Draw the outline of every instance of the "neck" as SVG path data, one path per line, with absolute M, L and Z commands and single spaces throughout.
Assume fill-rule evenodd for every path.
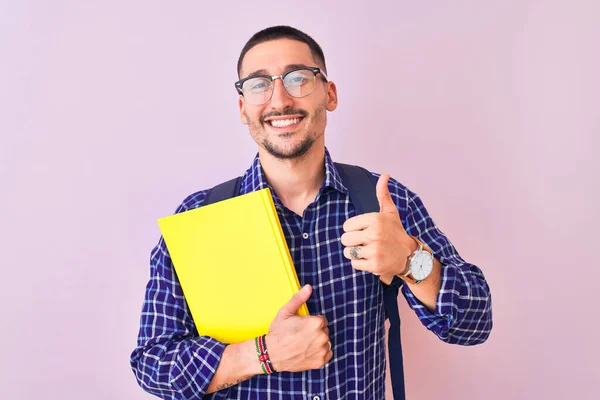
M 299 211 L 303 211 L 306 206 L 313 202 L 319 190 L 323 183 L 325 175 L 325 148 L 323 143 L 318 139 L 307 153 L 298 159 L 278 159 L 269 154 L 261 148 L 259 148 L 259 157 L 261 165 L 267 180 L 277 194 L 279 198 L 287 208 L 301 215 Z

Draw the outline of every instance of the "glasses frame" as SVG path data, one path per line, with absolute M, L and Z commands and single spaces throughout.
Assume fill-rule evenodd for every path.
M 294 72 L 301 70 L 306 70 L 311 71 L 314 75 L 315 79 L 319 73 L 327 83 L 328 81 L 327 75 L 318 67 L 313 67 L 305 66 L 291 69 L 287 71 L 280 75 L 271 76 L 267 75 L 255 75 L 246 77 L 235 82 L 235 87 L 239 95 L 244 96 L 243 90 L 242 88 L 244 83 L 248 80 L 256 78 L 265 78 L 270 80 L 272 87 L 271 91 L 271 95 L 268 100 L 263 103 L 257 104 L 255 105 L 261 105 L 267 103 L 272 97 L 274 91 L 273 89 L 274 81 L 277 79 L 281 79 L 282 83 L 286 76 Z M 285 90 L 288 95 L 294 98 L 300 98 L 305 97 L 313 93 L 312 92 L 306 95 L 301 97 L 297 97 L 292 95 L 288 92 L 286 87 L 283 85 Z

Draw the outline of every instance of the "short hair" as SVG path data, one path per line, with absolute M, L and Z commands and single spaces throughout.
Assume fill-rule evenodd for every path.
M 238 59 L 237 68 L 238 77 L 240 77 L 241 67 L 243 59 L 248 51 L 257 45 L 266 42 L 281 39 L 289 39 L 298 41 L 307 44 L 311 51 L 312 55 L 316 62 L 321 63 L 325 73 L 327 73 L 324 54 L 318 43 L 309 35 L 295 28 L 288 26 L 272 26 L 255 33 L 248 41 L 243 48 Z

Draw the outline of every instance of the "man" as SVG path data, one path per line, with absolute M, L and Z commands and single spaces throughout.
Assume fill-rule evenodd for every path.
M 225 398 L 230 399 L 383 399 L 385 395 L 385 367 L 383 289 L 396 275 L 404 280 L 402 293 L 423 324 L 446 342 L 467 345 L 479 344 L 486 340 L 492 327 L 490 291 L 481 270 L 463 260 L 445 236 L 438 230 L 418 197 L 386 174 L 379 176 L 376 189 L 381 212 L 358 215 L 345 185 L 324 144 L 327 113 L 336 110 L 338 100 L 336 85 L 327 78 L 324 54 L 319 45 L 309 36 L 293 28 L 280 26 L 266 29 L 254 35 L 242 50 L 238 63 L 238 83 L 240 117 L 258 146 L 258 155 L 242 179 L 241 194 L 270 187 L 299 279 L 304 286 L 279 312 L 260 344 L 268 349 L 269 363 L 257 356 L 258 340 L 228 345 L 206 336 L 198 336 L 164 242 L 160 240 L 151 257 L 151 277 L 147 287 L 137 347 L 131 357 L 131 365 L 140 385 L 147 391 L 165 399 Z M 207 190 L 190 195 L 176 211 L 180 212 L 202 206 Z M 311 316 L 301 317 L 295 313 L 303 303 L 307 303 Z

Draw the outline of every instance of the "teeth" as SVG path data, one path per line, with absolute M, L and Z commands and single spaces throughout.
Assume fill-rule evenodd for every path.
M 272 120 L 270 121 L 272 126 L 277 127 L 284 127 L 289 126 L 295 124 L 301 119 L 297 118 L 294 118 L 296 119 L 276 120 Z

